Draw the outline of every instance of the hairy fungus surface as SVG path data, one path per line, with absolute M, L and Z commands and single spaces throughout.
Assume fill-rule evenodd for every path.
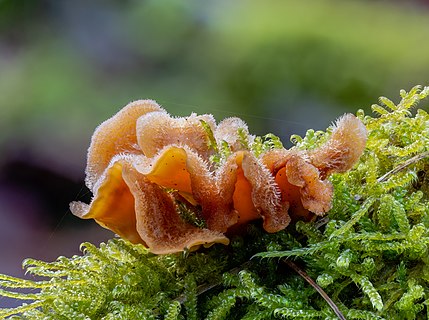
M 366 128 L 355 116 L 348 114 L 338 120 L 329 140 L 319 148 L 310 151 L 269 146 L 261 153 L 254 152 L 257 139 L 249 133 L 246 123 L 237 118 L 227 118 L 217 125 L 213 116 L 192 114 L 188 117 L 174 118 L 152 100 L 140 100 L 129 104 L 95 130 L 88 152 L 88 158 L 86 183 L 94 195 L 90 205 L 79 202 L 71 202 L 71 212 L 84 219 L 94 219 L 102 226 L 135 243 L 141 243 L 157 254 L 173 253 L 215 243 L 229 244 L 226 234 L 238 226 L 257 219 L 263 219 L 263 228 L 268 232 L 276 232 L 285 229 L 292 219 L 309 219 L 327 212 L 331 206 L 333 187 L 326 177 L 335 172 L 344 172 L 354 165 L 364 150 L 366 141 Z

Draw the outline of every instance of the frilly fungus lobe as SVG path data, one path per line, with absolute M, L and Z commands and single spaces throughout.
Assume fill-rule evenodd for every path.
M 356 163 L 365 148 L 366 138 L 366 129 L 359 119 L 350 114 L 341 117 L 337 122 L 330 139 L 322 147 L 309 151 L 295 149 L 271 148 L 258 156 L 251 150 L 256 138 L 249 134 L 246 124 L 238 118 L 228 118 L 217 124 L 212 116 L 192 114 L 188 117 L 173 118 L 155 102 L 150 100 L 140 100 L 129 104 L 95 130 L 88 152 L 88 162 L 86 172 L 86 183 L 94 195 L 90 205 L 79 202 L 71 202 L 71 210 L 76 216 L 86 219 L 93 218 L 101 225 L 134 243 L 142 243 L 156 254 L 171 253 L 215 243 L 229 244 L 229 239 L 224 235 L 238 226 L 259 218 L 263 218 L 263 228 L 268 232 L 276 232 L 285 228 L 294 219 L 310 219 L 315 215 L 322 215 L 330 209 L 333 192 L 331 183 L 327 179 L 330 173 L 347 171 Z M 220 151 L 222 145 L 227 151 L 217 164 L 212 161 Z M 243 142 L 243 133 L 247 140 Z

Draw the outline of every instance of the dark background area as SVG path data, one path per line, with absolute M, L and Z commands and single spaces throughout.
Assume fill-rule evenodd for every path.
M 399 89 L 409 89 L 416 84 L 429 84 L 429 7 L 426 1 L 329 1 L 325 0 L 295 1 L 250 1 L 112 0 L 76 1 L 58 0 L 0 0 L 0 273 L 23 277 L 21 262 L 26 256 L 50 261 L 61 255 L 79 254 L 79 244 L 85 241 L 96 243 L 110 239 L 114 235 L 91 221 L 84 221 L 74 217 L 68 210 L 68 202 L 79 200 L 89 202 L 91 195 L 84 185 L 85 158 L 91 135 L 96 126 L 132 100 L 147 98 L 156 100 L 173 115 L 182 116 L 192 113 L 213 113 L 218 121 L 226 117 L 239 116 L 247 122 L 252 133 L 261 135 L 270 132 L 280 136 L 286 146 L 290 146 L 289 136 L 294 133 L 303 135 L 308 128 L 323 130 L 344 112 L 356 112 L 360 107 L 368 112 L 381 94 L 398 101 Z M 13 301 L 0 298 L 0 307 L 16 305 Z

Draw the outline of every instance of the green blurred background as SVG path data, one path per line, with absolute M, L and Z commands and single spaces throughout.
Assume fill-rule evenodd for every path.
M 72 216 L 68 209 L 68 202 L 75 200 L 89 201 L 91 195 L 83 184 L 86 152 L 94 128 L 130 101 L 142 98 L 155 99 L 173 115 L 186 115 L 192 112 L 214 114 L 217 119 L 233 116 L 243 117 L 254 134 L 273 133 L 280 136 L 286 146 L 290 146 L 289 136 L 294 133 L 302 135 L 308 128 L 325 129 L 339 115 L 362 108 L 368 112 L 380 95 L 396 98 L 401 88 L 407 89 L 416 84 L 429 84 L 429 7 L 426 1 L 314 1 L 265 1 L 95 0 L 91 1 L 79 0 L 0 0 L 0 273 L 22 275 L 21 262 L 25 257 L 53 260 L 58 256 L 76 254 L 80 243 L 88 240 L 97 243 L 112 237 L 111 233 L 99 227 L 92 221 L 82 221 Z M 14 303 L 0 298 L 0 307 Z

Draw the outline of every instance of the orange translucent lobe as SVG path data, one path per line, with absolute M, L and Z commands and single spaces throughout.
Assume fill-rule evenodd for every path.
M 112 167 L 108 169 L 105 180 L 98 190 L 97 195 L 86 212 L 79 211 L 79 202 L 71 208 L 73 213 L 85 219 L 94 218 L 97 223 L 106 228 L 111 230 L 120 236 L 134 243 L 144 243 L 140 237 L 136 229 L 136 223 L 135 202 L 134 197 L 122 177 L 122 163 L 116 162 Z
M 279 187 L 282 195 L 282 199 L 289 203 L 289 214 L 293 220 L 310 220 L 314 215 L 304 208 L 301 199 L 301 195 L 300 188 L 289 183 L 286 173 L 286 167 L 282 167 L 277 173 L 275 177 L 275 180 Z
M 233 199 L 234 209 L 238 211 L 239 215 L 238 225 L 243 224 L 261 217 L 258 211 L 254 205 L 252 199 L 252 186 L 246 178 L 242 169 L 243 152 L 240 153 L 236 160 L 238 167 L 236 172 L 237 176 L 237 180 L 235 184 L 235 189 L 233 195 Z
M 239 212 L 239 219 L 237 224 L 243 224 L 252 220 L 260 218 L 260 216 L 257 210 L 253 204 L 251 195 L 252 187 L 251 185 L 245 177 L 242 169 L 237 169 L 237 181 L 235 185 L 235 190 L 233 196 L 234 209 Z
M 186 195 L 191 195 L 192 193 L 190 174 L 187 169 L 187 157 L 186 152 L 183 148 L 173 147 L 164 152 L 156 162 L 152 170 L 145 176 L 152 182 L 163 187 L 177 190 Z

